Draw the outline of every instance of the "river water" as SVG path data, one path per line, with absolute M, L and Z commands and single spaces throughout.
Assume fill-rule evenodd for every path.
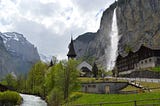
M 22 102 L 21 106 L 47 106 L 47 103 L 39 97 L 37 96 L 30 95 L 24 94 L 20 94 L 23 99 L 23 104 Z

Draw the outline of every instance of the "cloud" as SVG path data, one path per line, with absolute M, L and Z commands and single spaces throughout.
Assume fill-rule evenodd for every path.
M 70 38 L 71 34 L 75 37 L 86 32 L 90 31 L 95 32 L 99 27 L 101 17 L 103 10 L 109 6 L 114 0 L 91 0 L 93 1 L 87 0 L 0 0 L 0 15 L 1 13 L 0 22 L 0 31 L 2 32 L 11 31 L 15 31 L 24 34 L 25 37 L 38 48 L 38 50 L 41 54 L 48 55 L 54 55 L 58 57 L 59 59 L 66 58 L 66 53 L 67 55 L 68 48 L 67 48 L 70 41 Z

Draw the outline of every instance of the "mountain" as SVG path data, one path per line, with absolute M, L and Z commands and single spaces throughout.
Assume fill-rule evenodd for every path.
M 127 53 L 129 49 L 134 51 L 134 50 L 139 48 L 141 44 L 143 44 L 152 48 L 160 48 L 160 21 L 159 19 L 160 15 L 159 10 L 160 12 L 160 1 L 158 0 L 117 0 L 119 1 L 115 2 L 108 8 L 104 11 L 101 20 L 100 27 L 97 32 L 92 34 L 88 36 L 85 35 L 87 34 L 79 35 L 86 39 L 94 37 L 95 38 L 91 40 L 87 43 L 83 43 L 84 42 L 78 37 L 75 41 L 75 49 L 80 50 L 85 52 L 79 52 L 77 51 L 77 54 L 78 58 L 84 58 L 86 57 L 95 58 L 96 61 L 104 67 L 105 67 L 106 64 L 109 57 L 108 53 L 109 53 L 108 49 L 111 45 L 111 37 L 108 35 L 110 34 L 114 10 L 116 9 L 116 11 L 118 30 L 119 37 L 120 39 L 118 45 L 118 53 L 122 54 L 122 55 Z M 83 48 L 81 46 L 82 42 L 83 44 Z
M 34 63 L 35 64 L 38 60 L 39 62 L 40 58 L 36 48 L 28 41 L 26 39 L 23 35 L 15 32 L 7 32 L 5 33 L 0 33 L 0 45 L 1 49 L 0 52 L 1 56 L 0 69 L 1 72 L 0 73 L 4 73 L 2 74 L 4 75 L 8 73 L 13 72 L 17 74 L 23 74 L 27 73 Z
M 49 63 L 51 61 L 52 57 L 53 56 L 46 56 L 42 54 L 38 54 L 40 55 L 41 62 L 42 61 L 46 63 Z
M 75 41 L 74 39 L 75 52 L 78 53 L 77 58 L 79 58 L 85 55 L 86 55 L 86 56 L 90 54 L 85 54 L 87 50 L 91 40 L 92 42 L 95 38 L 95 33 L 87 32 L 89 33 L 84 33 L 86 34 L 81 35 L 77 38 L 76 39 Z

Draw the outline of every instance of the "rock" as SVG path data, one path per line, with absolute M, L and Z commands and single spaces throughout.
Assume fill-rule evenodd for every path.
M 29 42 L 26 39 L 23 35 L 15 32 L 7 32 L 5 33 L 0 33 L 1 42 L 0 45 L 2 49 L 0 52 L 2 57 L 3 62 L 0 63 L 2 69 L 0 69 L 2 74 L 3 73 L 6 74 L 12 72 L 16 73 L 16 75 L 19 74 L 24 74 L 28 72 L 34 63 L 35 64 L 38 60 L 39 62 L 40 58 L 37 49 Z M 5 54 L 3 53 L 4 51 L 5 53 Z
M 116 10 L 117 18 L 118 31 L 120 38 L 118 48 L 118 52 L 123 55 L 124 53 L 125 55 L 128 49 L 134 51 L 136 51 L 141 45 L 142 44 L 151 48 L 159 48 L 160 50 L 160 19 L 159 21 L 160 13 L 160 1 L 158 0 L 118 0 L 118 1 L 112 4 L 109 8 L 104 11 L 102 16 L 99 30 L 95 33 L 94 34 L 95 37 L 87 43 L 80 44 L 79 42 L 83 43 L 81 42 L 78 37 L 75 41 L 75 49 L 83 51 L 84 52 L 77 52 L 78 58 L 86 57 L 87 56 L 95 59 L 101 66 L 105 67 L 109 55 L 107 55 L 108 51 L 108 49 L 110 46 L 110 39 L 109 34 L 111 30 L 112 19 L 113 17 L 113 12 L 117 5 L 117 12 Z M 83 36 L 85 39 L 85 34 Z M 87 37 L 86 37 L 87 40 L 89 38 Z M 80 46 L 83 45 L 83 47 Z

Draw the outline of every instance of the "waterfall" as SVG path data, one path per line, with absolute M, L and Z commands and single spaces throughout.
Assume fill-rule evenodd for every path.
M 114 68 L 116 59 L 118 52 L 117 54 L 118 50 L 118 46 L 119 38 L 118 33 L 117 20 L 116 13 L 116 9 L 114 9 L 114 11 L 112 21 L 111 31 L 109 35 L 110 39 L 110 43 L 111 41 L 110 46 L 109 48 L 108 48 L 106 52 L 110 53 L 106 55 L 108 56 L 106 57 L 108 57 L 107 60 L 107 70 L 112 70 Z

